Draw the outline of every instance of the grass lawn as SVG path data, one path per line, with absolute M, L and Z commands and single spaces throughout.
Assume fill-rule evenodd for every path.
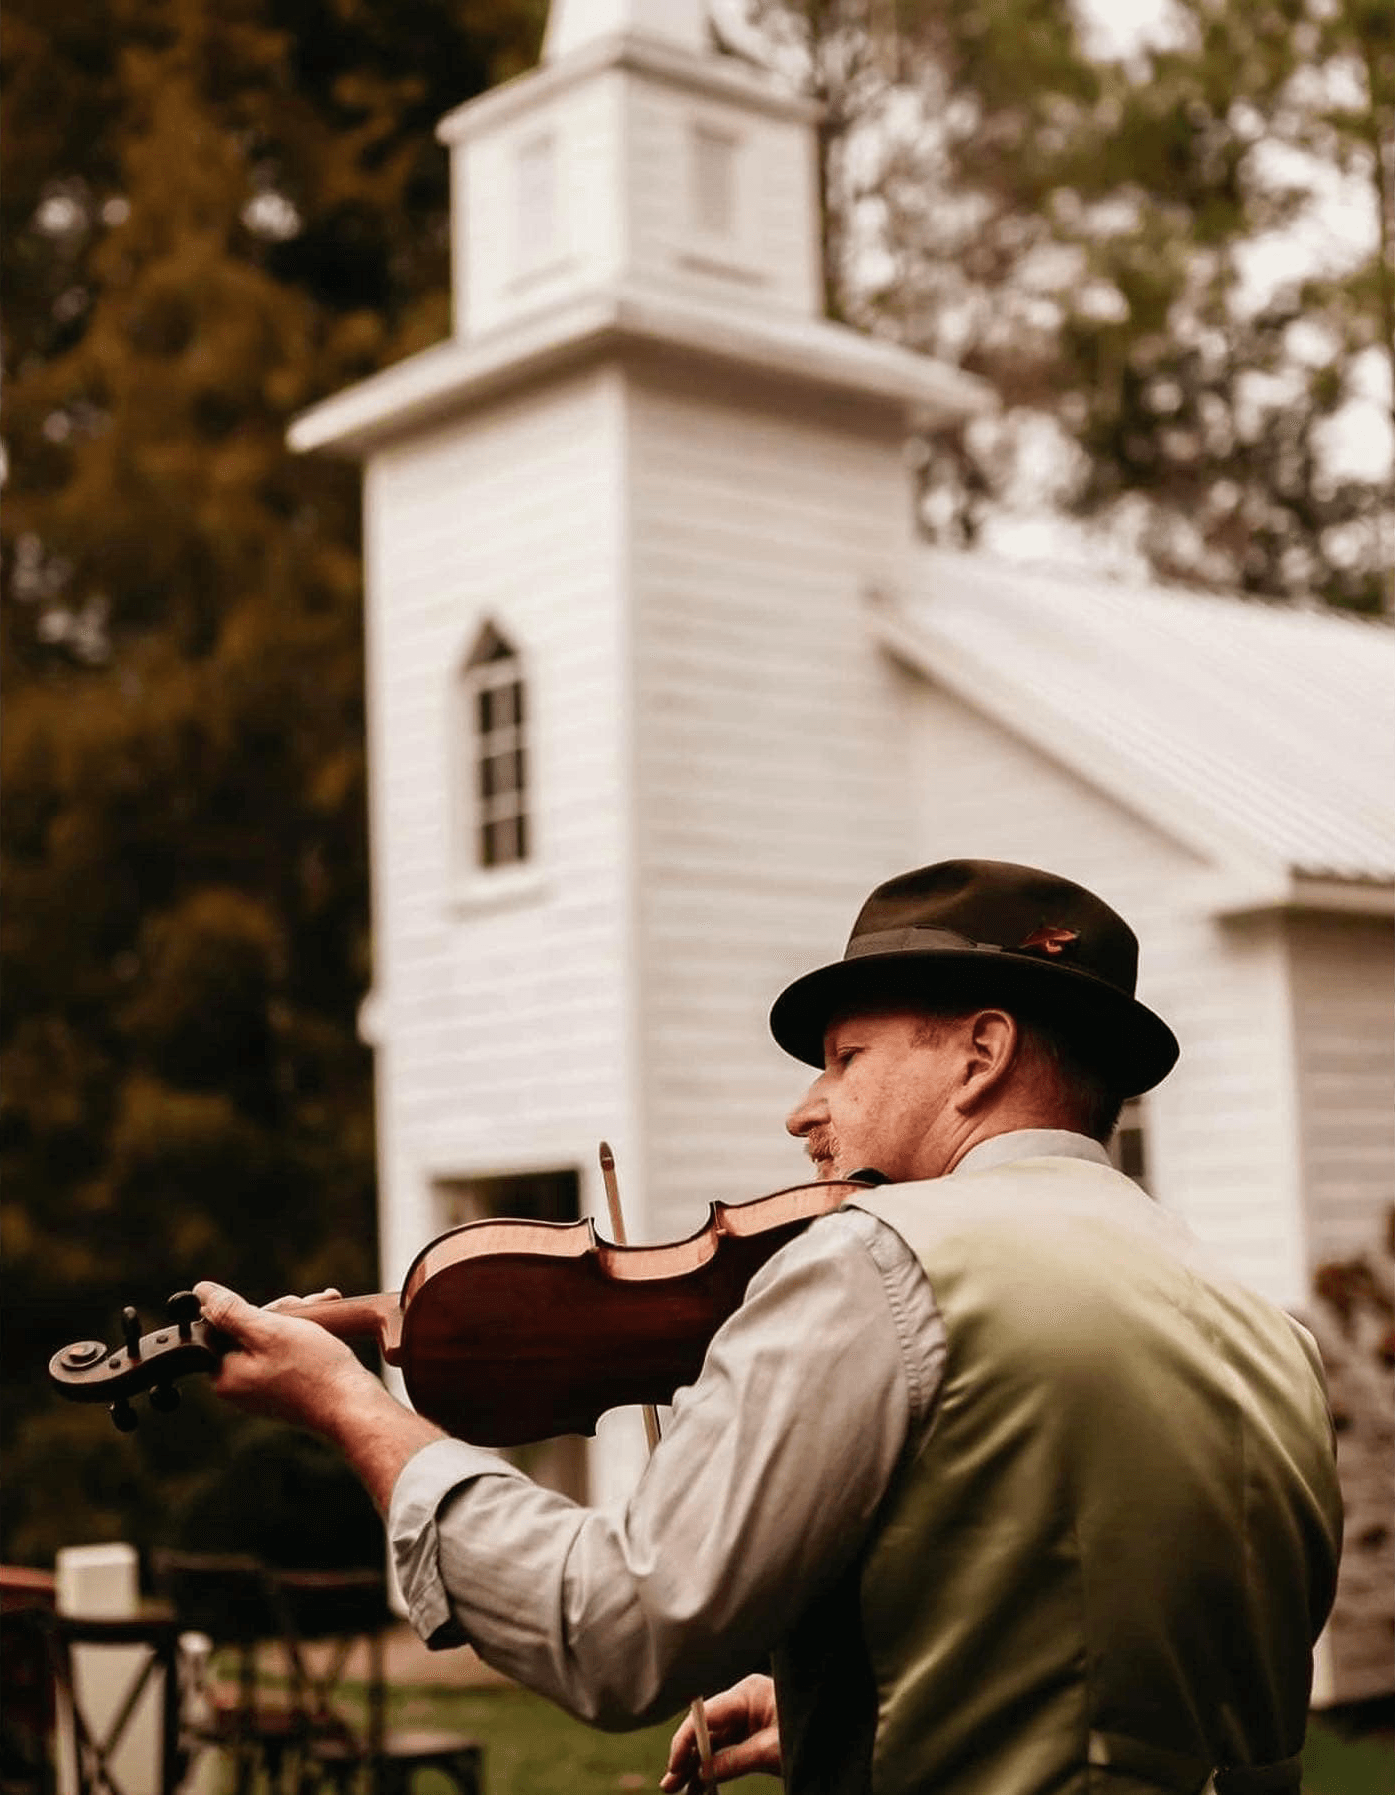
M 571 1719 L 545 1700 L 515 1687 L 454 1688 L 434 1685 L 398 1688 L 391 1695 L 390 1725 L 459 1731 L 479 1740 L 483 1747 L 483 1795 L 619 1795 L 623 1791 L 655 1791 L 666 1759 L 669 1739 L 678 1719 L 624 1735 L 598 1732 Z M 1383 1730 L 1358 1736 L 1316 1715 L 1310 1721 L 1304 1755 L 1303 1795 L 1395 1795 L 1395 1733 Z M 783 1785 L 777 1778 L 751 1776 L 723 1786 L 742 1795 L 782 1795 Z M 457 1795 L 453 1784 L 441 1773 L 423 1772 L 414 1780 L 413 1795 Z
M 628 1734 L 602 1734 L 580 1725 L 543 1700 L 519 1689 L 454 1690 L 439 1687 L 399 1691 L 392 1714 L 396 1724 L 439 1726 L 470 1733 L 484 1744 L 484 1795 L 617 1795 L 618 1791 L 654 1790 L 665 1762 L 674 1722 Z M 1389 1736 L 1347 1737 L 1315 1716 L 1310 1723 L 1304 1755 L 1304 1795 L 1395 1795 L 1395 1743 Z M 751 1777 L 724 1786 L 745 1795 L 777 1795 L 783 1785 L 775 1778 Z M 449 1784 L 421 1777 L 415 1795 L 450 1795 Z
M 656 1790 L 667 1756 L 669 1739 L 678 1720 L 626 1734 L 600 1733 L 575 1721 L 541 1698 L 515 1688 L 459 1690 L 434 1687 L 396 1691 L 390 1715 L 391 1724 L 448 1728 L 470 1734 L 483 1743 L 484 1795 L 616 1795 L 620 1791 Z M 724 1786 L 747 1795 L 778 1795 L 784 1786 L 778 1779 L 752 1776 Z M 424 1774 L 414 1782 L 414 1795 L 452 1795 L 447 1778 Z
M 1395 1795 L 1395 1733 L 1372 1733 L 1363 1737 L 1349 1737 L 1315 1716 L 1310 1720 L 1304 1754 L 1304 1795 Z

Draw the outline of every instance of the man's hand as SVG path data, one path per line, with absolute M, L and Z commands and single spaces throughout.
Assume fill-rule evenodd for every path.
M 755 1772 L 781 1775 L 779 1730 L 773 1681 L 769 1676 L 754 1674 L 719 1695 L 703 1700 L 713 1747 L 713 1777 L 717 1783 Z M 670 1795 L 689 1786 L 699 1773 L 698 1752 L 692 1715 L 684 1719 L 673 1736 L 667 1768 L 659 1787 Z
M 314 1323 L 276 1312 L 289 1298 L 259 1310 L 232 1291 L 209 1281 L 195 1285 L 206 1321 L 234 1342 L 234 1349 L 226 1353 L 213 1382 L 217 1395 L 250 1412 L 327 1433 L 335 1416 L 362 1391 L 363 1382 L 377 1383 L 345 1344 Z
M 259 1310 L 225 1287 L 207 1281 L 195 1285 L 206 1321 L 233 1341 L 213 1381 L 216 1394 L 250 1412 L 293 1423 L 324 1435 L 344 1453 L 382 1513 L 386 1513 L 395 1481 L 406 1461 L 423 1446 L 443 1437 L 440 1429 L 400 1404 L 356 1358 L 350 1348 L 316 1323 L 276 1312 L 278 1304 Z

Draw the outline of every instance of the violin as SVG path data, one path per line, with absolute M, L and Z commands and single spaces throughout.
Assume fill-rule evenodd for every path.
M 400 1369 L 414 1408 L 454 1437 L 490 1447 L 516 1446 L 566 1433 L 593 1434 L 600 1415 L 619 1405 L 666 1405 L 680 1386 L 695 1380 L 712 1336 L 741 1303 L 751 1279 L 772 1255 L 812 1221 L 879 1181 L 879 1173 L 856 1173 L 846 1180 L 794 1186 L 740 1204 L 712 1203 L 705 1223 L 687 1239 L 656 1245 L 623 1245 L 601 1239 L 591 1218 L 565 1223 L 491 1218 L 454 1227 L 421 1249 L 399 1292 L 303 1301 L 278 1311 L 315 1322 L 340 1339 L 375 1339 L 385 1362 Z M 110 1404 L 116 1426 L 128 1432 L 137 1424 L 130 1396 L 149 1389 L 154 1408 L 177 1406 L 176 1380 L 189 1373 L 214 1371 L 230 1342 L 202 1318 L 198 1297 L 186 1290 L 170 1298 L 168 1324 L 145 1333 L 133 1307 L 122 1311 L 123 1345 L 111 1350 L 100 1341 L 77 1341 L 52 1356 L 48 1375 L 60 1394 L 73 1401 Z

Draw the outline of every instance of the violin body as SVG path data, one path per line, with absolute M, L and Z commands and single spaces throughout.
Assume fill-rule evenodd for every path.
M 462 1224 L 430 1243 L 415 1259 L 400 1293 L 306 1302 L 281 1311 L 315 1321 L 341 1338 L 374 1337 L 387 1363 L 400 1367 L 413 1407 L 452 1435 L 485 1446 L 514 1446 L 564 1433 L 592 1434 L 600 1415 L 619 1405 L 669 1403 L 678 1387 L 695 1380 L 712 1336 L 741 1303 L 750 1281 L 771 1256 L 813 1220 L 861 1192 L 866 1184 L 852 1180 L 798 1186 L 741 1204 L 713 1203 L 705 1225 L 686 1240 L 653 1246 L 623 1246 L 601 1240 L 591 1219 L 564 1224 L 502 1219 Z M 193 1370 L 213 1370 L 227 1343 L 186 1307 L 178 1322 L 140 1337 L 128 1325 L 125 1347 L 110 1352 L 98 1342 L 78 1342 L 54 1355 L 48 1371 L 57 1390 L 73 1400 L 111 1403 L 119 1426 L 132 1426 L 129 1396 L 152 1388 L 157 1406 L 173 1406 L 173 1380 Z

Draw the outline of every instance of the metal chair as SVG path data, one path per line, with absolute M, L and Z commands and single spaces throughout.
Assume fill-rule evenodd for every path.
M 177 1631 L 191 1643 L 200 1637 L 201 1649 L 185 1656 L 198 1669 L 186 1703 L 185 1736 L 190 1751 L 220 1750 L 231 1758 L 234 1795 L 248 1795 L 260 1775 L 275 1792 L 293 1778 L 299 1781 L 308 1752 L 311 1721 L 278 1592 L 266 1567 L 250 1556 L 161 1550 L 151 1557 L 155 1585 L 174 1613 Z M 268 1693 L 260 1678 L 261 1661 L 267 1651 L 278 1658 L 288 1693 Z M 236 1679 L 232 1690 L 209 1673 L 209 1651 L 232 1653 Z
M 482 1747 L 476 1739 L 450 1731 L 388 1727 L 384 1637 L 392 1618 L 387 1602 L 385 1581 L 380 1572 L 271 1571 L 278 1587 L 301 1683 L 312 1720 L 309 1749 L 315 1771 L 333 1784 L 337 1795 L 347 1795 L 354 1783 L 366 1779 L 374 1795 L 408 1795 L 413 1778 L 421 1771 L 434 1770 L 448 1777 L 460 1795 L 482 1795 Z M 344 1706 L 343 1671 L 356 1652 L 362 1652 L 366 1670 L 361 1717 Z M 328 1644 L 328 1654 L 316 1668 L 310 1642 Z
M 192 1721 L 195 1740 L 233 1753 L 235 1795 L 247 1795 L 259 1771 L 274 1790 L 291 1789 L 305 1795 L 326 1780 L 342 1795 L 364 1781 L 378 1795 L 405 1795 L 418 1770 L 437 1769 L 450 1778 L 461 1795 L 479 1795 L 481 1746 L 467 1735 L 388 1728 L 384 1636 L 392 1617 L 379 1570 L 282 1570 L 248 1557 L 161 1552 L 153 1558 L 157 1582 L 183 1624 L 237 1651 L 237 1695 L 230 1703 L 211 1682 L 205 1692 L 202 1721 Z M 268 1646 L 285 1682 L 285 1696 L 269 1699 L 258 1681 L 259 1653 Z M 347 1673 L 355 1662 L 363 1666 L 361 1702 L 350 1692 Z
M 78 1795 L 125 1795 L 112 1763 L 148 1690 L 158 1673 L 162 1683 L 159 1692 L 158 1795 L 175 1795 L 188 1767 L 180 1736 L 179 1627 L 173 1620 L 158 1618 L 90 1618 L 54 1612 L 44 1616 L 44 1627 L 55 1684 L 60 1728 L 66 1724 L 72 1738 Z M 93 1720 L 75 1674 L 74 1650 L 79 1647 L 142 1648 L 125 1690 L 104 1725 Z

